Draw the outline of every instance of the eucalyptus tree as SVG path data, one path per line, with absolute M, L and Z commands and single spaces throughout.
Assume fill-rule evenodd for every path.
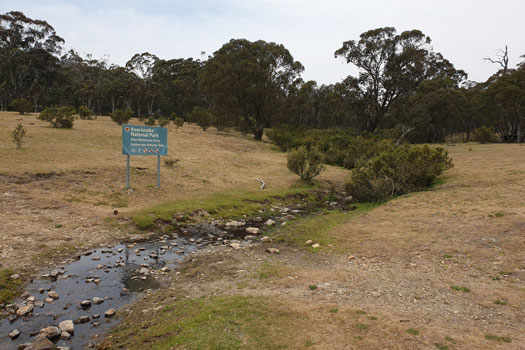
M 359 40 L 351 40 L 344 42 L 342 47 L 335 52 L 335 57 L 343 57 L 347 62 L 356 66 L 359 70 L 359 74 L 356 78 L 351 76 L 346 79 L 346 86 L 364 102 L 361 112 L 365 117 L 363 130 L 371 132 L 381 127 L 390 126 L 396 122 L 389 119 L 392 106 L 411 95 L 423 81 L 441 76 L 445 76 L 458 83 L 467 77 L 462 70 L 456 70 L 452 64 L 439 53 L 433 51 L 430 38 L 418 30 L 406 31 L 398 34 L 395 28 L 389 27 L 375 29 L 362 33 Z
M 154 68 L 159 59 L 157 56 L 148 52 L 135 54 L 126 64 L 126 68 L 129 72 L 133 72 L 140 78 L 142 93 L 146 100 L 147 111 L 149 115 L 153 115 L 155 103 L 159 95 L 157 87 L 153 78 Z
M 290 89 L 297 81 L 304 69 L 301 63 L 295 60 L 290 53 L 282 44 L 270 43 L 261 40 L 253 42 L 243 39 L 232 39 L 212 55 L 206 62 L 200 77 L 202 88 L 209 100 L 208 102 L 215 116 L 215 123 L 226 123 L 239 127 L 242 131 L 253 134 L 256 140 L 262 140 L 264 128 L 271 127 L 273 123 L 277 119 Z
M 0 15 L 0 84 L 4 84 L 2 99 L 7 100 L 22 97 L 31 98 L 35 106 L 56 76 L 58 64 L 58 56 L 65 41 L 57 35 L 53 27 L 44 20 L 32 19 L 17 11 L 12 11 Z

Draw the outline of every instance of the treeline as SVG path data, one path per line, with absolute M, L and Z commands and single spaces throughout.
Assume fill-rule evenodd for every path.
M 360 73 L 333 84 L 323 85 L 300 78 L 304 68 L 282 44 L 234 39 L 205 59 L 161 59 L 150 53 L 137 53 L 122 67 L 91 56 L 83 57 L 74 51 L 63 52 L 64 41 L 46 21 L 28 18 L 23 13 L 14 11 L 0 15 L 0 109 L 5 110 L 26 100 L 35 113 L 52 106 L 70 106 L 76 109 L 88 109 L 101 116 L 125 110 L 140 118 L 179 118 L 198 123 L 205 128 L 212 125 L 220 129 L 235 127 L 261 140 L 265 128 L 322 129 L 348 129 L 347 133 L 357 135 L 394 134 L 412 142 L 443 142 L 448 135 L 460 134 L 468 142 L 481 127 L 486 134 L 507 142 L 522 140 L 525 136 L 522 120 L 525 116 L 525 63 L 511 69 L 506 65 L 484 83 L 467 82 L 467 74 L 432 49 L 430 38 L 417 30 L 399 33 L 392 27 L 379 28 L 363 33 L 358 39 L 344 42 L 334 55 L 357 67 Z

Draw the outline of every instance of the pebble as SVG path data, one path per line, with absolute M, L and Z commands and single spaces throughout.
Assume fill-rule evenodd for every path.
M 57 327 L 53 326 L 49 326 L 40 330 L 39 334 L 51 340 L 59 337 L 61 333 L 61 330 Z
M 60 338 L 64 340 L 69 340 L 72 336 L 69 332 L 63 331 L 62 331 L 60 335 Z
M 273 226 L 276 222 L 274 220 L 270 219 L 268 219 L 265 223 L 266 226 Z
M 105 317 L 108 318 L 113 317 L 116 313 L 115 309 L 111 308 L 112 309 L 108 309 L 105 313 Z
M 97 297 L 93 297 L 92 302 L 93 300 L 93 303 L 97 305 L 103 303 L 104 301 L 104 299 L 102 298 Z
M 260 229 L 256 227 L 247 227 L 245 231 L 250 234 L 253 235 L 258 235 L 260 233 Z
M 20 317 L 26 316 L 27 315 L 33 311 L 33 304 L 28 304 L 28 305 L 21 307 L 16 311 L 16 314 Z
M 312 248 L 317 249 L 315 248 L 320 248 L 320 244 L 318 243 L 316 243 L 312 245 Z
M 91 301 L 89 300 L 84 300 L 80 302 L 80 306 L 85 309 L 89 308 L 90 306 L 91 308 Z
M 13 338 L 13 340 L 17 338 L 21 333 L 18 329 L 15 329 L 9 333 L 8 335 L 12 340 Z
M 279 249 L 275 248 L 267 248 L 266 251 L 267 252 L 271 254 L 278 254 L 280 253 Z
M 66 332 L 70 334 L 74 334 L 74 324 L 72 320 L 67 320 L 60 322 L 58 326 L 61 330 L 62 332 Z
M 20 278 L 20 274 L 14 274 L 10 276 L 10 279 L 15 280 L 21 279 Z
M 312 245 L 313 243 L 313 241 L 311 240 L 307 240 L 305 243 L 305 245 Z
M 49 291 L 48 293 L 48 297 L 49 297 L 56 300 L 57 299 L 59 299 L 59 296 L 57 292 L 55 291 Z

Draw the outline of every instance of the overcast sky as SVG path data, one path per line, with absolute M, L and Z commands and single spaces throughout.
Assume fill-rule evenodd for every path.
M 201 57 L 201 51 L 211 54 L 232 38 L 259 39 L 281 43 L 305 66 L 304 80 L 314 79 L 321 83 L 331 83 L 339 81 L 354 71 L 350 65 L 334 58 L 334 51 L 341 47 L 344 40 L 358 39 L 362 32 L 379 27 L 393 26 L 399 30 L 419 29 L 432 38 L 434 49 L 440 52 L 458 68 L 467 71 L 471 80 L 482 81 L 489 77 L 498 67 L 484 61 L 482 57 L 495 57 L 498 50 L 508 44 L 512 66 L 521 61 L 519 56 L 525 54 L 525 40 L 523 22 L 525 0 L 361 0 L 326 0 L 320 1 L 298 0 L 124 0 L 0 0 L 0 13 L 16 10 L 21 11 L 31 18 L 47 20 L 66 41 L 66 48 L 73 48 L 84 54 L 90 53 L 99 58 L 104 57 L 111 63 L 124 64 L 133 54 L 147 51 L 165 59 L 174 58 Z

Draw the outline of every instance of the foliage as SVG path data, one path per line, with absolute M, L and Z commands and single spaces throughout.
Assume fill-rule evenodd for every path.
M 122 109 L 117 109 L 110 115 L 112 120 L 119 125 L 122 125 L 128 123 L 131 118 L 132 118 L 133 112 L 130 108 L 124 110 Z
M 158 122 L 159 126 L 164 127 L 165 127 L 170 123 L 170 119 L 169 119 L 165 117 L 161 117 L 158 120 Z
M 54 128 L 72 128 L 75 118 L 75 109 L 71 107 L 67 106 L 61 107 L 49 107 L 43 110 L 39 115 L 38 119 L 49 122 Z
M 431 148 L 427 146 L 416 146 L 402 145 L 383 152 L 377 156 L 363 163 L 352 172 L 351 180 L 346 185 L 347 191 L 358 201 L 376 202 L 383 201 L 391 197 L 421 190 L 432 185 L 438 176 L 453 165 L 446 151 L 442 148 Z
M 14 99 L 11 103 L 11 107 L 22 115 L 26 113 L 30 113 L 32 110 L 32 106 L 31 102 L 24 98 L 17 98 L 19 99 Z
M 179 117 L 175 117 L 173 120 L 173 122 L 177 129 L 183 127 L 184 123 L 185 122 L 183 118 Z
M 156 119 L 154 115 L 150 115 L 144 122 L 144 124 L 150 126 L 154 126 L 156 123 Z
M 476 129 L 473 133 L 473 141 L 476 141 L 482 144 L 489 143 L 497 142 L 497 136 L 493 129 L 486 126 L 482 126 L 482 127 Z
M 12 139 L 18 149 L 21 149 L 24 141 L 24 137 L 26 136 L 26 131 L 22 123 L 20 122 L 19 122 L 16 127 L 11 133 Z
M 323 154 L 324 162 L 328 164 L 341 166 L 351 170 L 361 161 L 369 159 L 386 150 L 391 149 L 394 145 L 392 141 L 388 139 L 383 139 L 373 134 L 362 136 L 356 136 L 356 132 L 352 129 L 338 129 L 320 130 L 312 129 L 306 130 L 287 128 L 274 128 L 267 133 L 268 137 L 279 146 L 280 150 L 288 150 L 302 146 L 306 146 L 307 148 L 314 147 Z M 394 134 L 390 130 L 387 134 Z
M 317 149 L 312 147 L 308 149 L 302 146 L 297 149 L 289 152 L 287 159 L 287 165 L 289 170 L 300 176 L 302 180 L 307 182 L 311 182 L 313 178 L 320 174 L 324 168 L 322 163 L 323 159 L 322 155 Z
M 189 117 L 191 121 L 195 123 L 201 127 L 203 131 L 204 131 L 212 125 L 214 120 L 214 115 L 207 109 L 197 106 L 192 111 Z
M 364 101 L 363 107 L 360 111 L 363 117 L 362 124 L 362 129 L 371 132 L 382 126 L 386 126 L 393 105 L 413 93 L 423 81 L 440 76 L 445 76 L 459 83 L 467 77 L 463 71 L 456 70 L 451 63 L 440 54 L 432 50 L 430 38 L 418 30 L 406 31 L 398 34 L 393 26 L 370 30 L 361 34 L 359 41 L 351 40 L 344 42 L 342 47 L 335 52 L 335 57 L 343 57 L 347 63 L 353 63 L 360 71 L 358 77 L 349 76 L 346 80 L 347 87 Z
M 92 120 L 93 118 L 93 114 L 92 110 L 88 108 L 89 107 L 83 105 L 79 107 L 78 112 L 80 119 L 87 120 Z
M 304 69 L 300 63 L 294 60 L 292 56 L 284 46 L 274 43 L 268 43 L 261 40 L 253 42 L 243 39 L 232 39 L 213 54 L 206 63 L 200 77 L 201 85 L 205 93 L 209 97 L 214 115 L 213 125 L 221 129 L 229 125 L 236 126 L 244 132 L 252 133 L 257 141 L 262 139 L 264 128 L 271 127 L 278 115 L 287 92 L 294 83 Z

